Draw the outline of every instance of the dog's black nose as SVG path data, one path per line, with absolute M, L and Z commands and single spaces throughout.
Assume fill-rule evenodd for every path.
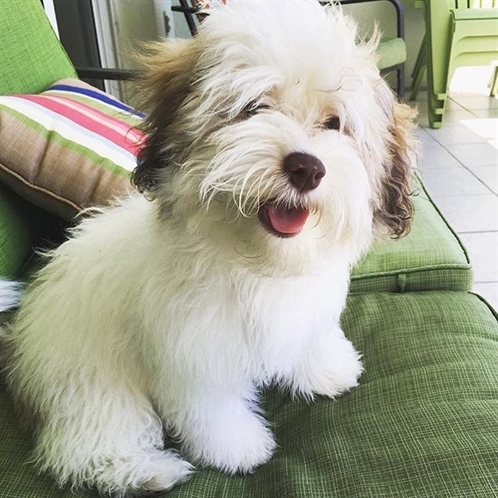
M 283 168 L 289 178 L 291 183 L 300 191 L 303 192 L 312 190 L 318 187 L 326 172 L 324 165 L 319 159 L 309 154 L 297 152 L 294 152 L 285 157 L 283 164 Z

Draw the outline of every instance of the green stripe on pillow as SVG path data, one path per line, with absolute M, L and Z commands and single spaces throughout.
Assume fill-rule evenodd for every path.
M 122 166 L 100 155 L 83 143 L 69 140 L 58 132 L 52 129 L 48 129 L 35 120 L 12 109 L 7 108 L 3 110 L 39 136 L 44 137 L 47 142 L 47 148 L 56 145 L 59 147 L 70 150 L 79 155 L 108 170 L 113 174 L 129 179 L 130 175 L 130 171 L 126 169 Z

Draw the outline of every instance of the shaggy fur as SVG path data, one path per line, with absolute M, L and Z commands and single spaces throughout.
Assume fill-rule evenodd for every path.
M 151 46 L 142 83 L 147 134 L 132 181 L 144 195 L 136 195 L 83 221 L 66 242 L 49 255 L 49 261 L 28 290 L 9 334 L 13 352 L 7 369 L 13 393 L 36 417 L 36 460 L 42 470 L 51 472 L 61 484 L 85 485 L 119 495 L 167 489 L 185 480 L 192 469 L 190 463 L 212 466 L 230 473 L 249 473 L 271 459 L 276 442 L 258 407 L 258 389 L 275 382 L 295 395 L 335 397 L 355 386 L 362 371 L 360 357 L 339 327 L 339 319 L 345 303 L 351 267 L 366 250 L 374 236 L 400 236 L 408 231 L 413 208 L 409 197 L 414 151 L 410 131 L 414 114 L 406 105 L 398 104 L 375 66 L 376 42 L 355 44 L 355 25 L 335 7 L 324 8 L 312 0 L 280 2 L 233 2 L 208 17 L 195 39 Z M 322 172 L 301 188 L 296 176 L 304 171 L 292 156 L 295 152 Z M 178 439 L 182 455 L 162 449 L 165 435 Z
M 0 313 L 7 311 L 18 306 L 20 302 L 20 292 L 21 288 L 20 283 L 0 280 Z

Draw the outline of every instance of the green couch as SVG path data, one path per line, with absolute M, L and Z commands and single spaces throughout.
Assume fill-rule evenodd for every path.
M 170 498 L 354 498 L 358 497 L 441 498 L 498 497 L 498 318 L 482 298 L 471 293 L 472 275 L 469 260 L 458 238 L 420 185 L 413 229 L 407 238 L 375 246 L 354 272 L 349 300 L 343 318 L 344 329 L 362 355 L 366 369 L 359 386 L 338 400 L 294 401 L 275 388 L 264 393 L 264 407 L 280 445 L 273 459 L 250 476 L 228 476 L 212 469 L 197 469 L 191 480 L 167 493 Z M 58 79 L 76 76 L 74 69 L 54 35 L 37 0 L 0 0 L 0 95 L 40 92 Z M 58 489 L 50 476 L 39 475 L 29 461 L 33 441 L 22 429 L 8 393 L 0 379 L 0 498 L 42 498 L 97 497 L 93 490 Z M 0 183 L 0 276 L 20 279 L 29 268 L 33 248 L 48 238 L 61 221 L 17 196 Z

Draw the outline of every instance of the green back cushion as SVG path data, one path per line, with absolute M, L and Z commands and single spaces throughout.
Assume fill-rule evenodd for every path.
M 343 320 L 344 331 L 362 354 L 366 370 L 358 387 L 336 400 L 318 399 L 311 403 L 291 400 L 288 395 L 275 389 L 268 390 L 263 400 L 265 413 L 275 432 L 280 447 L 271 461 L 249 476 L 228 476 L 212 469 L 198 469 L 190 481 L 166 493 L 158 493 L 157 498 L 373 498 L 421 498 L 490 497 L 496 494 L 498 450 L 498 324 L 496 318 L 482 301 L 472 294 L 456 292 L 428 292 L 407 294 L 376 293 L 350 296 Z M 50 478 L 38 476 L 33 468 L 26 464 L 31 447 L 30 438 L 21 432 L 8 395 L 0 389 L 0 488 L 8 497 L 65 498 L 98 497 L 97 493 L 88 491 L 71 492 L 69 487 L 59 490 Z
M 4 95 L 16 93 L 36 93 L 43 90 L 58 79 L 75 76 L 75 70 L 55 35 L 43 10 L 40 0 L 0 0 L 0 95 Z
M 470 263 L 466 252 L 458 238 L 434 204 L 423 187 L 419 184 L 418 195 L 413 199 L 416 209 L 411 232 L 404 238 L 376 244 L 353 271 L 350 291 L 354 293 L 383 291 L 394 292 L 407 292 L 429 290 L 455 290 L 466 291 L 471 289 L 473 276 Z
M 16 93 L 35 93 L 44 89 L 56 80 L 65 77 L 75 77 L 75 71 L 52 29 L 42 8 L 40 0 L 0 0 L 0 96 Z M 22 200 L 0 185 L 0 276 L 13 277 L 18 274 L 30 251 L 38 233 L 47 220 L 42 220 L 30 204 Z

